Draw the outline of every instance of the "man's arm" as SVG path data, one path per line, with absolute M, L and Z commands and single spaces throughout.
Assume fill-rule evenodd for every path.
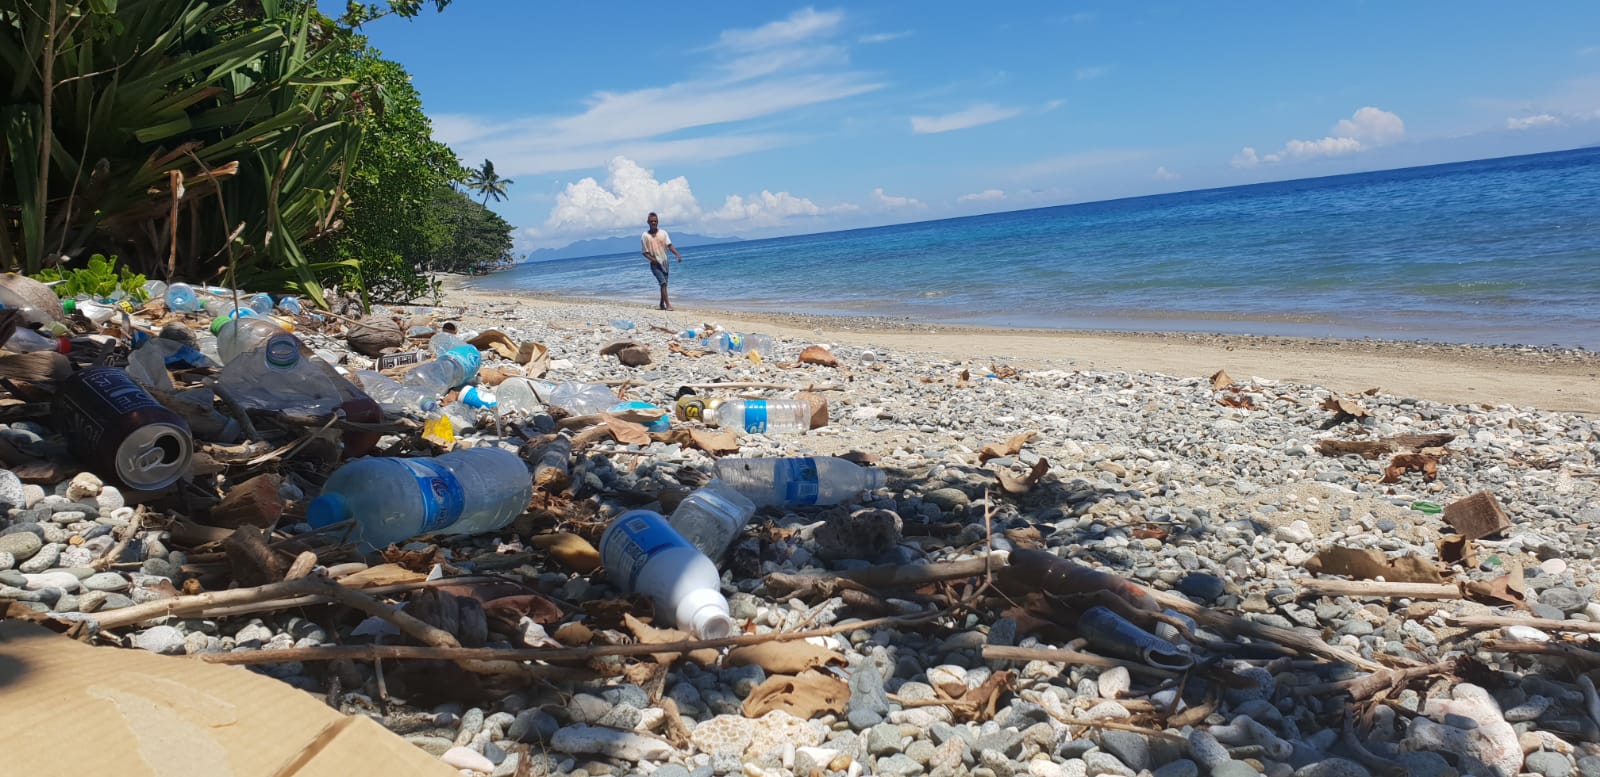
M 680 263 L 684 260 L 682 256 L 673 244 L 669 243 L 667 247 L 676 257 L 678 262 Z

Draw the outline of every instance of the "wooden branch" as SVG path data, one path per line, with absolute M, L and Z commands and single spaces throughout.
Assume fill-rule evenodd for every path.
M 116 543 L 105 555 L 91 563 L 91 567 L 99 571 L 103 571 L 109 568 L 126 551 L 132 540 L 139 533 L 145 514 L 145 507 L 141 505 L 136 508 L 135 512 Z
M 1461 616 L 1446 614 L 1445 619 L 1452 625 L 1470 629 L 1491 629 L 1515 626 L 1525 626 L 1546 631 L 1573 633 L 1600 633 L 1600 623 L 1585 621 L 1563 620 L 1507 616 Z
M 1465 597 L 1459 586 L 1452 584 L 1393 582 L 1362 580 L 1325 579 L 1305 579 L 1298 583 L 1303 596 L 1339 596 L 1385 598 L 1439 599 L 1447 600 L 1461 599 Z
M 1314 655 L 1370 671 L 1385 669 L 1382 665 L 1346 650 L 1334 647 L 1323 640 L 1294 630 L 1260 623 L 1207 608 L 1175 594 L 1144 588 L 1146 592 L 1157 600 L 1161 607 L 1188 616 L 1201 625 L 1237 636 L 1245 636 L 1278 644 L 1305 654 Z
M 1106 657 L 1072 650 L 1049 648 L 1029 648 L 995 645 L 984 645 L 982 654 L 985 659 L 1000 660 L 1040 661 L 1106 667 L 1126 667 L 1130 673 L 1160 678 L 1176 678 L 1182 676 L 1180 672 L 1152 667 L 1139 662 Z
M 1004 565 L 1004 556 L 1000 554 L 986 554 L 982 557 L 921 565 L 879 565 L 841 572 L 821 571 L 792 574 L 772 573 L 764 577 L 764 584 L 772 591 L 782 594 L 799 590 L 829 581 L 846 580 L 866 587 L 880 589 L 915 587 L 931 582 L 971 577 L 988 574 L 993 565 Z
M 1381 689 L 1394 685 L 1404 685 L 1413 679 L 1439 673 L 1454 672 L 1456 664 L 1453 660 L 1438 663 L 1400 669 L 1381 669 L 1365 676 L 1333 682 L 1295 688 L 1293 692 L 1301 696 L 1321 696 L 1336 693 L 1347 693 L 1351 698 L 1359 700 L 1369 697 Z
M 1565 643 L 1489 639 L 1480 644 L 1480 649 L 1494 652 L 1545 655 L 1569 659 L 1592 667 L 1600 665 L 1600 652 L 1589 650 Z

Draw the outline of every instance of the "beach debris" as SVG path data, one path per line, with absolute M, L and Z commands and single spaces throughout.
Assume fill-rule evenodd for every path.
M 369 318 L 349 327 L 345 336 L 346 343 L 356 352 L 369 357 L 376 357 L 402 347 L 406 342 L 405 334 L 398 322 L 391 319 Z
M 1218 370 L 1209 377 L 1213 391 L 1219 391 L 1233 384 L 1232 378 L 1223 370 Z
M 1389 557 L 1380 550 L 1337 546 L 1321 550 L 1304 564 L 1307 570 L 1316 574 L 1331 575 L 1340 575 L 1360 580 L 1381 580 L 1393 582 L 1441 583 L 1443 578 L 1436 564 L 1416 554 L 1409 554 L 1398 557 Z
M 1467 540 L 1476 540 L 1498 534 L 1511 526 L 1510 522 L 1503 508 L 1491 492 L 1486 490 L 1477 492 L 1463 499 L 1448 504 L 1444 509 L 1443 520 L 1459 534 Z
M 599 353 L 603 356 L 616 356 L 619 362 L 626 366 L 635 367 L 643 366 L 651 363 L 651 356 L 648 348 L 636 342 L 629 340 L 621 340 L 611 342 L 602 348 Z
M 1020 452 L 1027 443 L 1039 434 L 1037 430 L 1029 430 L 1013 436 L 1003 443 L 986 443 L 980 450 L 978 454 L 979 463 L 983 464 L 992 459 L 1013 456 Z
M 1050 465 L 1049 461 L 1041 457 L 1034 463 L 1024 475 L 1018 476 L 1006 470 L 996 470 L 995 475 L 998 483 L 1003 491 L 1008 495 L 1019 496 L 1030 492 L 1048 473 Z
M 771 642 L 732 648 L 722 660 L 722 667 L 733 667 L 753 665 L 759 666 L 769 674 L 797 674 L 831 665 L 846 665 L 847 658 L 838 652 L 802 641 Z
M 795 399 L 801 399 L 806 401 L 811 405 L 810 429 L 819 429 L 827 426 L 829 421 L 829 404 L 827 399 L 819 393 L 810 391 L 795 394 Z
M 1415 454 L 1398 454 L 1392 457 L 1386 469 L 1381 482 L 1388 484 L 1397 483 L 1407 474 L 1411 472 L 1421 472 L 1425 480 L 1435 480 L 1438 475 L 1439 456 L 1431 454 L 1413 453 Z
M 746 718 L 760 718 L 770 712 L 782 711 L 805 721 L 827 713 L 840 714 L 844 712 L 851 696 L 849 685 L 844 681 L 816 670 L 811 670 L 792 675 L 776 674 L 770 675 L 749 693 L 742 706 L 742 712 Z
M 803 349 L 798 356 L 799 363 L 831 367 L 838 367 L 838 360 L 827 348 L 817 345 L 811 345 Z
M 1368 411 L 1360 403 L 1350 400 L 1335 396 L 1330 396 L 1322 402 L 1319 408 L 1323 410 L 1331 411 L 1335 414 L 1331 418 L 1324 422 L 1321 428 L 1328 429 L 1350 421 L 1356 421 L 1369 416 Z

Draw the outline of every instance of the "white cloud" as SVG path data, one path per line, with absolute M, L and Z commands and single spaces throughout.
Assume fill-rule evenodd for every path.
M 825 211 L 810 200 L 784 192 L 773 193 L 764 189 L 760 194 L 746 198 L 739 195 L 729 195 L 720 209 L 703 215 L 706 221 L 731 223 L 751 227 L 767 227 L 780 225 L 793 218 L 821 215 Z
M 1351 118 L 1339 120 L 1330 131 L 1330 135 L 1316 140 L 1289 140 L 1280 151 L 1260 155 L 1253 147 L 1244 147 L 1230 162 L 1235 168 L 1250 169 L 1260 165 L 1355 153 L 1396 141 L 1405 135 L 1404 121 L 1397 114 L 1368 106 L 1356 111 Z
M 1521 130 L 1541 127 L 1564 126 L 1565 122 L 1559 117 L 1548 114 L 1539 114 L 1525 117 L 1511 117 L 1507 119 L 1506 124 L 1507 128 L 1513 130 Z
M 1585 57 L 1600 54 L 1600 46 L 1587 46 L 1578 50 L 1577 55 L 1581 57 Z
M 1075 78 L 1080 81 L 1096 79 L 1109 74 L 1112 69 L 1107 66 L 1091 66 L 1077 69 L 1075 72 Z
M 1178 180 L 1182 177 L 1178 174 L 1168 170 L 1165 166 L 1158 166 L 1152 177 L 1153 180 L 1166 182 Z
M 757 50 L 796 43 L 837 30 L 843 19 L 843 13 L 838 11 L 820 13 L 808 7 L 794 12 L 786 19 L 769 23 L 753 29 L 738 29 L 722 31 L 719 40 L 721 45 L 732 50 Z
M 882 43 L 909 37 L 912 33 L 909 31 L 899 31 L 901 32 L 878 33 L 862 35 L 857 40 L 858 43 L 865 44 L 875 44 Z
M 667 222 L 687 220 L 699 214 L 700 209 L 686 178 L 681 176 L 662 182 L 655 180 L 653 172 L 624 157 L 616 157 L 609 163 L 607 179 L 603 184 L 590 176 L 568 185 L 556 198 L 556 203 L 545 223 L 535 234 L 540 237 L 576 236 L 605 234 L 643 223 L 645 213 L 656 212 Z
M 980 104 L 965 110 L 939 116 L 914 116 L 910 119 L 913 132 L 919 134 L 939 133 L 970 128 L 1013 118 L 1023 113 L 1023 109 L 1002 107 L 991 104 Z
M 988 189 L 983 191 L 961 195 L 957 199 L 958 203 L 980 202 L 997 201 L 1005 199 L 1005 191 L 997 189 Z
M 712 45 L 696 50 L 704 60 L 701 77 L 622 91 L 595 91 L 576 112 L 564 115 L 529 115 L 500 120 L 464 115 L 446 115 L 435 118 L 435 137 L 451 145 L 462 159 L 492 159 L 503 174 L 513 177 L 604 167 L 612 157 L 624 156 L 646 165 L 713 160 L 806 141 L 801 133 L 773 131 L 774 122 L 799 109 L 837 101 L 881 89 L 885 85 L 849 68 L 848 49 L 840 42 L 844 13 L 804 8 L 781 20 L 757 27 L 722 31 Z
M 925 204 L 915 198 L 887 195 L 882 187 L 874 188 L 872 193 L 873 201 L 881 207 L 889 209 L 912 208 L 925 208 Z

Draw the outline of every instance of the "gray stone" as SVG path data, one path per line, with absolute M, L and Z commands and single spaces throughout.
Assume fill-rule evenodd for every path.
M 1101 747 L 1105 750 L 1136 771 L 1147 769 L 1151 764 L 1149 743 L 1144 736 L 1133 732 L 1113 730 L 1107 730 L 1100 733 Z
M 26 585 L 26 578 L 22 572 L 16 570 L 6 569 L 0 572 L 0 585 L 22 588 Z
M 1364 766 L 1354 761 L 1343 758 L 1325 758 L 1305 766 L 1293 772 L 1293 777 L 1372 777 L 1371 772 Z
M 866 709 L 852 709 L 847 714 L 847 720 L 852 729 L 859 731 L 865 730 L 877 725 L 883 721 L 884 716 L 877 712 Z
M 184 634 L 176 628 L 171 626 L 162 625 L 153 627 L 137 633 L 132 637 L 131 642 L 134 647 L 161 654 L 173 655 L 182 653 L 185 646 Z
M 911 777 L 922 774 L 924 770 L 924 766 L 905 754 L 897 754 L 877 761 L 875 770 L 876 774 L 888 777 Z
M 1131 768 L 1111 753 L 1097 750 L 1085 753 L 1082 759 L 1088 767 L 1088 774 L 1093 775 L 1113 775 L 1117 777 L 1135 777 L 1137 770 Z
M 1545 777 L 1568 777 L 1572 772 L 1574 767 L 1572 762 L 1567 756 L 1557 752 L 1541 750 L 1527 755 L 1524 766 L 1524 771 L 1539 774 Z
M 1218 576 L 1199 572 L 1195 572 L 1185 576 L 1178 584 L 1178 590 L 1186 595 L 1202 602 L 1212 602 L 1226 593 L 1226 582 Z
M 1577 762 L 1577 767 L 1580 777 L 1600 777 L 1600 756 L 1590 756 L 1581 758 Z
M 882 675 L 872 663 L 863 663 L 849 678 L 850 697 L 848 703 L 849 711 L 863 710 L 885 715 L 889 712 L 889 703 Z
M 0 570 L 4 570 L 8 571 L 15 567 L 17 562 L 15 556 L 8 552 L 0 552 Z
M 874 726 L 867 731 L 866 738 L 866 746 L 868 754 L 875 756 L 883 756 L 900 751 L 903 735 L 900 726 L 892 724 L 880 724 Z
M 38 553 L 44 544 L 40 536 L 30 531 L 18 531 L 0 536 L 0 552 L 8 553 L 17 560 L 26 560 Z
M 1171 762 L 1157 769 L 1152 773 L 1152 777 L 1198 777 L 1200 770 L 1198 764 L 1188 759 L 1180 759 Z
M 1395 759 L 1402 767 L 1407 777 L 1460 777 L 1460 772 L 1456 769 L 1439 753 L 1428 751 L 1415 751 L 1396 754 Z
M 125 595 L 116 593 L 107 593 L 103 605 L 98 609 L 107 611 L 129 607 L 134 605 L 135 603 L 131 598 Z
M 101 572 L 90 576 L 82 581 L 82 586 L 86 589 L 93 591 L 116 592 L 126 591 L 129 587 L 128 580 L 116 572 Z
M 971 502 L 969 495 L 960 489 L 951 487 L 946 487 L 933 490 L 923 495 L 923 500 L 936 505 L 946 513 L 967 507 Z
M 8 469 L 0 469 L 0 513 L 9 508 L 23 508 L 27 506 L 24 485 L 16 474 Z
M 1566 615 L 1581 611 L 1591 600 L 1577 591 L 1563 587 L 1556 587 L 1540 592 L 1537 597 L 1538 603 L 1558 609 Z
M 668 764 L 662 766 L 651 773 L 651 777 L 690 777 L 690 771 L 682 766 L 674 764 Z
M 761 666 L 753 664 L 729 668 L 723 671 L 722 676 L 723 682 L 733 689 L 735 695 L 742 699 L 746 697 L 766 679 L 766 672 Z
M 1210 777 L 1258 777 L 1262 773 L 1248 764 L 1241 761 L 1230 760 L 1212 768 L 1210 772 Z

